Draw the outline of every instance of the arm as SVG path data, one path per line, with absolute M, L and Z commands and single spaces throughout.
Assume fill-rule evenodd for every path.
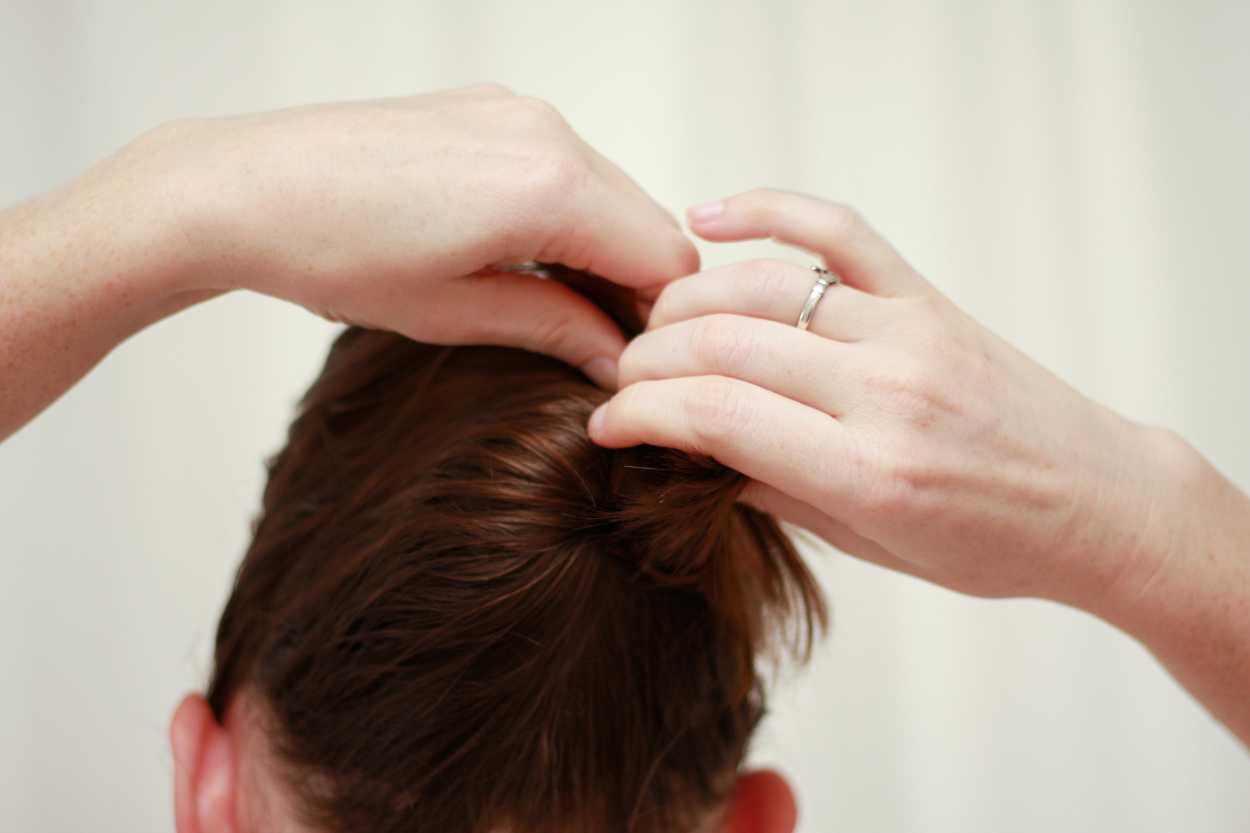
M 494 267 L 538 259 L 596 272 L 650 299 L 670 279 L 698 268 L 697 252 L 673 219 L 617 167 L 584 143 L 550 105 L 489 85 L 414 97 L 306 106 L 268 113 L 172 122 L 144 135 L 64 187 L 0 213 L 0 441 L 54 400 L 130 334 L 195 302 L 235 289 L 248 289 L 299 303 L 325 317 L 403 333 L 415 339 L 443 344 L 484 343 L 533 349 L 573 363 L 603 385 L 612 386 L 624 338 L 608 317 L 585 298 L 559 283 Z
M 690 213 L 694 232 L 714 241 L 772 237 L 818 253 L 845 282 L 825 292 L 805 333 L 793 325 L 814 281 L 811 271 L 783 262 L 757 261 L 713 269 L 675 281 L 658 296 L 646 332 L 629 345 L 620 361 L 621 390 L 593 416 L 588 430 L 596 441 L 613 447 L 645 442 L 709 454 L 752 477 L 747 501 L 818 534 L 846 553 L 971 595 L 1045 597 L 1092 612 L 1139 639 L 1210 711 L 1250 746 L 1250 501 L 1174 433 L 1128 420 L 1082 395 L 965 314 L 933 287 L 850 209 L 801 195 L 760 189 Z
M 1154 513 L 1159 520 L 1155 534 L 1140 535 L 1137 542 L 1147 551 L 1108 593 L 1091 593 L 1085 608 L 1138 639 L 1197 700 L 1250 748 L 1250 499 L 1184 440 L 1168 431 L 1154 429 L 1153 455 L 1153 476 L 1173 485 L 1169 501 Z
M 132 162 L 123 153 L 76 182 L 0 213 L 0 392 L 0 441 L 7 437 L 67 390 L 120 342 L 151 323 L 216 293 L 177 289 L 177 278 L 185 269 L 187 260 L 179 245 L 177 206 L 165 205 L 139 181 L 120 188 L 104 170 L 111 165 L 124 167 Z

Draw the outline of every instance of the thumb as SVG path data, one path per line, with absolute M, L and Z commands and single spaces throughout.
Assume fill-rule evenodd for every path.
M 617 361 L 626 344 L 625 337 L 607 314 L 587 298 L 561 283 L 535 275 L 510 272 L 486 272 L 449 282 L 438 294 L 439 306 L 444 312 L 434 334 L 425 334 L 423 339 L 452 344 L 486 344 L 524 349 L 554 357 L 578 368 L 602 388 L 614 391 L 617 386 Z
M 546 250 L 533 255 L 534 260 L 559 263 L 601 276 L 621 286 L 637 290 L 644 296 L 654 298 L 665 285 L 678 278 L 699 271 L 700 258 L 694 244 L 676 225 L 671 216 L 614 164 L 601 158 L 596 168 L 600 173 L 569 197 L 568 216 L 572 218 L 572 225 L 550 242 Z

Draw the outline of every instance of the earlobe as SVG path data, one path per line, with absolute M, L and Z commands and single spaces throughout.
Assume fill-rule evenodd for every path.
M 174 794 L 176 829 L 180 833 L 236 833 L 234 821 L 235 787 L 235 764 L 229 732 L 216 719 L 204 698 L 197 694 L 188 694 L 179 705 L 170 724 L 170 738 L 174 761 Z
M 797 823 L 797 803 L 792 789 L 784 777 L 775 770 L 745 771 L 739 774 L 726 817 L 725 833 L 793 833 Z

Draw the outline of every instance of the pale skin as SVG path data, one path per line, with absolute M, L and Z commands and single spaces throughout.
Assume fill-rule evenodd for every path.
M 759 189 L 690 210 L 691 230 L 713 242 L 771 237 L 816 254 L 845 281 L 820 300 L 807 333 L 792 326 L 814 280 L 813 272 L 784 262 L 759 261 L 708 270 L 668 284 L 655 302 L 646 332 L 631 342 L 620 359 L 619 392 L 592 416 L 588 432 L 601 445 L 622 446 L 645 442 L 709 454 L 753 478 L 746 500 L 819 535 L 849 554 L 974 596 L 1047 598 L 1086 610 L 1134 636 L 1244 744 L 1250 744 L 1250 500 L 1177 433 L 1134 422 L 1090 400 L 967 316 L 914 269 L 851 209 L 810 196 Z
M 5 394 L 0 403 L 0 438 L 6 437 L 44 408 L 121 341 L 158 319 L 222 292 L 244 288 L 296 302 L 327 318 L 389 329 L 432 343 L 496 343 L 541 351 L 573 364 L 604 385 L 611 385 L 624 338 L 607 317 L 586 299 L 560 285 L 490 267 L 536 259 L 593 270 L 648 297 L 676 276 L 698 269 L 698 254 L 673 218 L 615 165 L 585 144 L 549 104 L 486 85 L 415 97 L 309 106 L 223 118 L 181 120 L 153 129 L 65 186 L 0 214 L 0 362 Z
M 667 282 L 698 269 L 698 253 L 673 218 L 616 166 L 584 143 L 551 105 L 492 84 L 408 98 L 318 105 L 217 119 L 177 121 L 151 131 L 56 190 L 0 214 L 0 441 L 32 419 L 125 339 L 166 316 L 227 291 L 246 289 L 298 303 L 325 317 L 399 332 L 421 341 L 452 344 L 488 343 L 534 350 L 562 359 L 611 389 L 625 338 L 603 311 L 561 284 L 492 267 L 536 260 L 593 271 L 651 300 Z M 184 697 L 170 724 L 178 833 L 291 833 L 307 831 L 288 800 L 254 704 L 245 692 L 219 722 L 200 693 Z M 780 774 L 762 770 L 738 772 L 733 793 L 697 833 L 790 833 L 798 819 L 793 794 Z
M 121 341 L 168 315 L 227 291 L 246 289 L 293 301 L 325 317 L 397 331 L 426 342 L 499 344 L 554 354 L 618 394 L 591 419 L 590 436 L 608 447 L 647 442 L 710 454 L 753 478 L 745 499 L 814 532 L 849 554 L 974 595 L 1046 597 L 1089 611 L 1137 638 L 1239 739 L 1250 741 L 1250 500 L 1174 432 L 1133 422 L 1084 397 L 961 312 L 849 209 L 811 197 L 760 189 L 690 211 L 690 229 L 711 241 L 772 237 L 817 254 L 845 280 L 822 299 L 807 333 L 792 326 L 812 282 L 812 272 L 776 261 L 756 261 L 699 272 L 697 253 L 671 216 L 614 165 L 585 144 L 550 106 L 492 85 L 408 98 L 304 107 L 227 118 L 177 121 L 155 129 L 56 190 L 0 214 L 0 440 L 36 416 Z M 300 830 L 280 794 L 245 697 L 218 723 L 200 695 L 188 695 L 174 717 L 175 805 L 179 833 Z M 648 331 L 629 344 L 594 305 L 560 285 L 493 267 L 531 260 L 554 261 L 597 272 L 653 302 Z M 787 833 L 795 824 L 794 796 L 775 772 L 742 773 L 733 797 L 708 828 L 747 833 Z

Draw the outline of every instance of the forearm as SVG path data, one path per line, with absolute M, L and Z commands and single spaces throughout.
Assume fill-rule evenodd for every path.
M 1093 611 L 1138 639 L 1194 697 L 1250 747 L 1250 499 L 1187 443 L 1169 432 L 1159 431 L 1157 437 L 1158 476 L 1170 485 L 1152 513 L 1156 519 L 1170 517 L 1174 523 L 1141 520 L 1157 548 L 1135 561 L 1103 608 Z M 1143 534 L 1143 546 L 1152 546 Z
M 120 342 L 153 322 L 214 293 L 186 291 L 179 283 L 188 258 L 178 242 L 177 209 L 161 199 L 161 183 L 149 181 L 140 149 L 130 148 L 113 155 L 65 186 L 0 213 L 0 441 L 9 436 L 67 390 Z

